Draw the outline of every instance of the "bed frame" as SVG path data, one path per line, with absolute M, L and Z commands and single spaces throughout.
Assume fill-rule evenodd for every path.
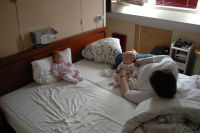
M 63 50 L 67 48 L 71 48 L 72 57 L 72 61 L 75 62 L 83 58 L 81 55 L 81 51 L 84 47 L 90 43 L 103 38 L 107 37 L 107 29 L 108 28 L 105 27 L 101 28 L 86 32 L 76 35 L 60 40 L 54 42 L 36 49 L 30 49 L 20 53 L 16 54 L 0 59 L 0 75 L 1 73 L 0 80 L 0 96 L 15 90 L 29 83 L 33 82 L 32 69 L 31 62 L 35 60 L 41 59 L 45 57 L 51 56 L 54 51 L 56 51 Z M 0 112 L 0 127 L 4 126 L 5 132 L 11 132 L 13 133 L 14 131 L 8 124 L 5 120 L 5 119 L 1 111 Z M 0 131 L 1 133 L 1 128 Z
M 17 89 L 33 81 L 32 71 L 31 62 L 48 56 L 51 56 L 54 51 L 63 50 L 67 48 L 71 48 L 73 62 L 75 62 L 83 58 L 81 55 L 81 51 L 84 47 L 90 43 L 103 38 L 107 37 L 107 29 L 108 28 L 105 27 L 97 29 L 87 32 L 86 32 L 70 37 L 54 42 L 39 48 L 35 49 L 26 50 L 26 51 L 6 57 L 2 59 L 0 59 L 0 75 L 1 73 L 0 80 L 0 96 L 1 96 L 12 91 Z

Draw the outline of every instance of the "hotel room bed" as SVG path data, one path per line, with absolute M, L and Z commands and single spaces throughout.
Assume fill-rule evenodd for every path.
M 23 52 L 0 60 L 0 71 L 5 78 L 2 78 L 0 94 L 0 108 L 5 120 L 15 131 L 20 133 L 51 132 L 80 132 L 82 133 L 95 132 L 103 133 L 101 132 L 113 133 L 120 132 L 126 121 L 133 116 L 133 111 L 136 105 L 112 93 L 112 91 L 108 91 L 104 88 L 107 88 L 108 84 L 103 85 L 101 82 L 105 82 L 107 78 L 102 75 L 102 70 L 110 68 L 112 65 L 96 63 L 85 59 L 82 60 L 81 51 L 87 44 L 106 37 L 106 28 L 102 28 L 91 31 L 50 44 L 41 48 Z M 65 48 L 71 48 L 72 58 L 75 67 L 80 70 L 84 79 L 77 84 L 72 84 L 65 81 L 59 81 L 54 83 L 41 85 L 33 81 L 31 61 L 38 60 L 50 56 L 54 51 L 67 49 Z M 89 64 L 89 68 L 85 66 Z M 120 94 L 118 89 L 118 94 Z
M 174 101 L 164 101 L 164 105 L 162 99 L 150 99 L 137 106 L 123 98 L 122 97 L 119 89 L 108 85 L 112 78 L 104 75 L 105 70 L 111 69 L 112 65 L 110 64 L 100 63 L 83 58 L 80 53 L 83 48 L 92 42 L 106 37 L 106 28 L 103 28 L 92 31 L 70 38 L 53 43 L 38 49 L 25 52 L 0 60 L 0 71 L 2 74 L 0 88 L 0 109 L 4 116 L 6 122 L 18 133 L 32 133 L 39 132 L 66 133 L 70 132 L 79 133 L 120 133 L 123 129 L 123 132 L 144 132 L 144 126 L 146 131 L 160 131 L 155 129 L 155 127 L 160 127 L 158 122 L 152 126 L 152 120 L 157 120 L 158 116 L 164 117 L 162 111 L 169 115 L 174 109 L 174 104 L 179 107 L 178 97 L 183 98 L 184 102 L 180 101 L 181 104 L 185 102 L 191 107 L 186 106 L 180 107 L 180 111 L 183 107 L 192 114 L 191 118 L 196 115 L 195 122 L 199 123 L 200 119 L 198 113 L 200 109 L 199 102 L 200 102 L 199 98 L 200 96 L 199 91 L 189 91 L 193 88 L 197 88 L 198 76 L 187 76 L 179 74 L 178 84 L 177 85 L 179 89 L 184 88 L 184 92 L 178 94 Z M 41 85 L 33 81 L 31 62 L 37 60 L 50 56 L 55 50 L 63 50 L 67 48 L 71 48 L 74 65 L 75 68 L 79 69 L 84 79 L 77 84 L 68 83 L 62 80 L 54 83 Z M 167 129 L 170 124 L 166 121 Z M 177 126 L 177 121 L 173 123 Z

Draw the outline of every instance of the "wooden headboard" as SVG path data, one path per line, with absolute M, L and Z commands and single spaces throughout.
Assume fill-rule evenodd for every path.
M 0 75 L 1 73 L 0 80 L 0 96 L 17 89 L 33 81 L 32 71 L 31 62 L 45 57 L 51 56 L 54 51 L 63 50 L 67 48 L 71 48 L 73 62 L 75 62 L 83 58 L 81 55 L 81 51 L 84 47 L 90 43 L 103 38 L 107 37 L 107 29 L 108 28 L 104 27 L 102 28 L 83 33 L 54 42 L 39 48 L 35 49 L 28 50 L 11 56 L 0 59 Z

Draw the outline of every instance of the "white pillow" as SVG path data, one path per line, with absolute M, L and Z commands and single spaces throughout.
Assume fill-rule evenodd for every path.
M 86 46 L 81 52 L 82 56 L 86 58 L 95 60 L 97 62 L 101 62 L 105 63 L 114 64 L 115 62 L 115 58 L 118 54 L 122 53 L 121 47 L 120 44 L 120 40 L 116 38 L 108 37 L 110 38 L 105 38 L 94 42 Z
M 42 84 L 47 84 L 57 82 L 59 79 L 54 76 L 51 71 L 51 66 L 52 68 L 53 62 L 52 57 L 47 57 L 45 58 L 31 62 L 32 66 L 33 74 L 33 78 L 37 83 Z M 68 60 L 66 61 L 72 62 L 71 54 L 71 50 L 72 49 L 68 48 L 63 51 L 62 52 L 64 56 L 65 60 Z

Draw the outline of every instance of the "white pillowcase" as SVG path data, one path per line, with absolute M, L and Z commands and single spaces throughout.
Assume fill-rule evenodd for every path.
M 88 45 L 83 49 L 81 53 L 83 57 L 90 59 L 92 59 L 96 61 L 97 62 L 101 62 L 105 63 L 114 64 L 115 62 L 115 58 L 118 54 L 122 53 L 121 47 L 120 44 L 120 40 L 116 38 L 108 37 L 110 38 L 105 38 L 94 42 Z
M 57 82 L 59 79 L 52 74 L 51 68 L 53 64 L 53 60 L 52 57 L 47 57 L 45 58 L 31 62 L 32 66 L 33 74 L 33 78 L 37 83 L 42 84 L 47 84 Z M 68 48 L 63 51 L 62 52 L 65 59 L 66 60 L 70 62 L 72 62 L 71 51 L 71 50 L 72 49 Z

